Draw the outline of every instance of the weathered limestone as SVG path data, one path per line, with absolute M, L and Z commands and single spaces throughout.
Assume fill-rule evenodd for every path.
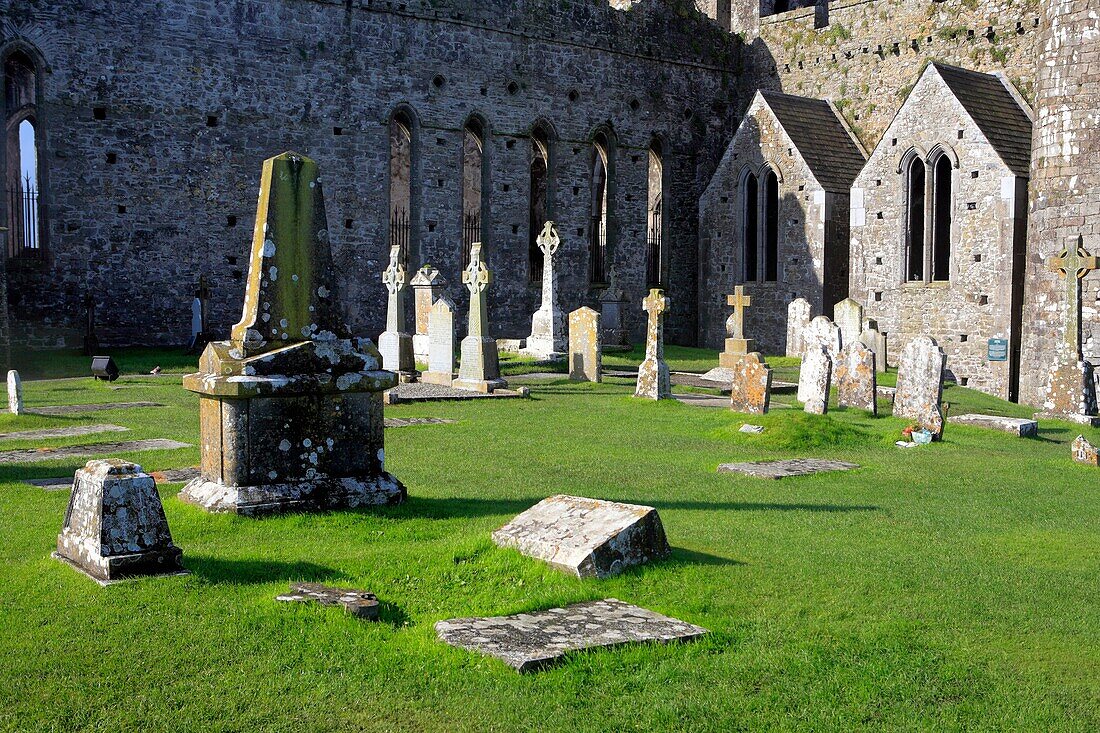
M 826 414 L 828 407 L 829 392 L 832 378 L 833 362 L 825 346 L 819 344 L 809 343 L 801 364 L 797 399 L 804 404 L 805 412 L 813 414 Z
M 893 409 L 894 416 L 908 419 L 932 433 L 935 440 L 942 438 L 944 422 L 941 406 L 943 387 L 943 379 L 947 356 L 932 337 L 922 336 L 910 341 L 903 351 L 898 363 L 897 386 Z
M 863 306 L 857 301 L 849 297 L 834 305 L 834 321 L 841 333 L 842 345 L 847 345 L 857 340 L 863 329 Z
M 424 264 L 409 282 L 414 294 L 414 315 L 415 319 L 413 339 L 413 351 L 415 360 L 419 362 L 428 362 L 430 357 L 430 333 L 429 314 L 436 301 L 445 294 L 447 282 L 436 268 L 429 264 Z
M 229 341 L 211 343 L 200 358 L 200 372 L 184 377 L 183 387 L 199 394 L 202 443 L 202 476 L 186 485 L 179 498 L 209 511 L 255 514 L 296 510 L 327 509 L 402 502 L 406 489 L 385 470 L 382 392 L 398 383 L 395 373 L 382 370 L 380 353 L 369 339 L 351 338 L 340 317 L 322 191 L 316 163 L 294 153 L 285 153 L 264 162 L 243 314 Z
M 342 607 L 348 614 L 364 620 L 377 621 L 379 616 L 379 602 L 374 594 L 362 591 L 330 587 L 321 584 L 300 582 L 291 584 L 290 592 L 276 597 L 276 601 L 291 603 L 316 603 L 323 606 Z
M 738 359 L 730 368 L 732 372 L 730 408 L 735 412 L 750 414 L 767 414 L 769 407 L 772 372 L 759 352 L 753 352 Z
M 843 407 L 853 407 L 867 411 L 877 416 L 877 400 L 876 355 L 859 340 L 853 340 L 839 352 L 835 370 L 835 379 L 837 391 L 837 405 Z
M 401 261 L 402 253 L 400 246 L 392 246 L 390 250 L 390 259 L 388 267 L 382 274 L 381 279 L 388 291 L 387 319 L 387 328 L 379 337 L 378 348 L 382 356 L 383 368 L 396 373 L 405 381 L 411 379 L 415 371 L 412 337 L 408 332 L 405 313 L 406 307 L 405 296 L 408 285 L 407 273 Z
M 0 433 L 0 440 L 39 440 L 43 439 L 76 437 L 111 432 L 127 432 L 130 428 L 109 424 L 94 424 L 96 425 L 75 426 Z
M 652 289 L 643 302 L 643 308 L 648 314 L 646 356 L 639 368 L 635 396 L 655 400 L 671 398 L 671 385 L 669 368 L 664 360 L 663 337 L 665 315 L 669 307 L 669 300 L 661 289 Z
M 76 472 L 72 493 L 54 556 L 71 564 L 102 584 L 130 577 L 185 573 L 181 563 L 181 550 L 174 545 L 155 481 L 138 465 L 118 459 L 91 461 Z
M 92 412 L 159 407 L 165 407 L 163 403 L 145 402 L 109 402 L 107 403 L 100 403 L 73 405 L 44 406 L 25 411 L 31 414 L 54 416 L 80 414 Z
M 948 418 L 948 423 L 968 425 L 1002 431 L 1020 437 L 1034 437 L 1038 435 L 1038 421 L 1021 418 L 1013 418 L 993 415 L 975 414 L 964 414 Z
M 880 373 L 885 373 L 888 367 L 887 360 L 887 337 L 878 330 L 876 321 L 868 319 L 864 322 L 864 327 L 857 339 L 875 354 L 875 361 L 876 371 Z
M 793 357 L 801 357 L 805 350 L 805 333 L 811 321 L 812 313 L 812 307 L 808 300 L 801 298 L 797 298 L 788 304 L 786 350 L 786 356 Z
M 577 381 L 602 382 L 602 352 L 600 338 L 600 313 L 588 307 L 582 307 L 569 314 L 569 356 L 570 380 Z
M 843 345 L 841 330 L 827 316 L 818 316 L 812 319 L 803 336 L 804 347 L 808 348 L 812 345 L 820 345 L 826 348 L 830 358 L 835 361 L 839 352 Z
M 431 307 L 427 319 L 427 336 L 429 343 L 427 359 L 428 363 L 428 370 L 421 374 L 421 382 L 450 386 L 454 378 L 455 356 L 455 332 L 454 315 L 455 307 L 452 301 L 441 295 Z
M 588 649 L 617 646 L 630 643 L 665 643 L 690 641 L 709 633 L 706 629 L 610 598 L 604 600 L 580 603 L 566 607 L 502 617 L 460 618 L 436 622 L 435 629 L 439 639 L 453 646 L 493 656 L 521 673 L 533 672 L 559 661 L 569 653 Z
M 19 415 L 24 413 L 24 407 L 22 385 L 21 379 L 17 370 L 10 370 L 7 374 L 7 392 L 9 413 Z
M 820 459 L 791 459 L 785 460 L 722 464 L 718 466 L 718 473 L 736 473 L 756 478 L 775 479 L 816 474 L 821 472 L 844 471 L 860 468 L 857 464 L 840 461 Z
M 492 534 L 493 541 L 500 546 L 518 549 L 524 555 L 545 561 L 553 567 L 579 577 L 605 578 L 617 574 L 630 567 L 666 557 L 671 551 L 660 519 L 655 508 L 565 495 L 557 495 L 544 500 L 521 514 Z
M 628 348 L 627 333 L 623 323 L 623 313 L 627 303 L 622 288 L 618 286 L 616 269 L 613 265 L 609 268 L 608 279 L 608 285 L 601 294 L 599 299 L 601 316 L 601 343 L 604 349 L 611 347 L 617 350 Z
M 468 322 L 468 335 L 461 341 L 461 359 L 458 378 L 452 384 L 453 388 L 489 393 L 508 385 L 500 378 L 499 359 L 496 342 L 488 333 L 487 288 L 494 278 L 481 259 L 482 243 L 474 243 L 471 248 L 470 262 L 463 275 L 463 282 L 470 294 Z
M 41 462 L 67 458 L 82 458 L 101 457 L 121 453 L 130 453 L 154 450 L 170 450 L 193 447 L 189 444 L 169 439 L 148 439 L 144 440 L 109 443 L 99 443 L 65 446 L 54 448 L 40 448 L 20 449 L 0 451 L 0 464 Z
M 1100 467 L 1100 448 L 1092 444 L 1082 435 L 1078 435 L 1074 441 L 1071 448 L 1074 461 L 1086 465 Z
M 523 353 L 545 360 L 555 360 L 562 357 L 566 348 L 565 320 L 557 301 L 558 289 L 558 273 L 554 266 L 555 256 L 560 246 L 560 239 L 552 221 L 547 221 L 542 231 L 536 239 L 536 244 L 543 254 L 542 291 L 541 305 L 532 318 L 532 329 Z
M 726 321 L 727 338 L 725 340 L 724 350 L 719 359 L 720 367 L 731 368 L 744 356 L 754 351 L 755 346 L 753 340 L 744 338 L 744 327 L 745 311 L 751 304 L 751 298 L 745 295 L 743 285 L 737 285 L 734 294 L 727 297 L 727 304 L 733 307 L 733 312 Z

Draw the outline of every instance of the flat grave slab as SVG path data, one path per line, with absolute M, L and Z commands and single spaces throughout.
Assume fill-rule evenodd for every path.
M 192 447 L 189 444 L 167 439 L 151 439 L 146 440 L 112 443 L 104 443 L 51 448 L 27 449 L 0 451 L 0 464 L 40 462 L 59 459 L 106 456 L 111 454 L 157 450 L 166 450 Z
M 201 475 L 198 467 L 189 468 L 175 469 L 150 473 L 158 484 L 165 483 L 186 483 Z M 22 483 L 49 491 L 67 491 L 71 489 L 73 481 L 72 476 L 40 479 L 28 479 Z
M 23 431 L 16 432 L 0 433 L 0 440 L 32 440 L 75 437 L 112 432 L 126 432 L 130 429 L 121 426 L 106 424 L 75 426 Z
M 27 410 L 26 413 L 48 416 L 66 415 L 108 410 L 140 408 L 163 407 L 163 403 L 147 402 L 112 402 L 110 403 L 102 403 L 74 405 L 48 406 Z
M 292 583 L 289 594 L 283 594 L 276 597 L 279 602 L 315 603 L 325 606 L 342 606 L 347 613 L 358 618 L 373 621 L 378 620 L 379 610 L 379 602 L 374 594 L 358 590 L 337 588 L 314 583 Z
M 730 409 L 731 404 L 729 396 L 719 396 L 703 394 L 689 393 L 673 393 L 673 399 L 685 404 L 698 407 L 719 408 Z
M 948 422 L 954 424 L 968 425 L 1003 431 L 1021 437 L 1035 437 L 1038 433 L 1038 423 L 1034 420 L 1022 418 L 1013 418 L 1000 416 L 979 414 L 965 414 L 963 415 L 949 417 Z
M 512 375 L 507 378 L 510 380 L 545 380 L 556 379 L 569 380 L 569 373 L 540 372 Z
M 857 464 L 840 461 L 819 459 L 789 459 L 783 460 L 720 464 L 716 470 L 720 473 L 737 473 L 758 478 L 777 479 L 789 477 L 810 475 L 823 472 L 844 471 L 855 469 L 861 467 Z
M 492 539 L 497 545 L 516 549 L 526 556 L 542 560 L 554 567 L 579 577 L 610 577 L 629 567 L 666 557 L 671 551 L 657 511 L 651 507 L 563 495 L 556 495 L 538 503 L 492 534 Z
M 454 424 L 456 420 L 430 417 L 413 417 L 411 418 L 384 418 L 384 426 L 387 428 L 396 428 L 425 425 Z
M 532 672 L 560 661 L 569 652 L 647 642 L 666 643 L 691 641 L 709 633 L 707 629 L 611 598 L 530 613 L 499 617 L 461 618 L 442 621 L 434 624 L 438 637 L 450 645 L 496 657 L 522 674 Z
M 386 404 L 399 404 L 434 401 L 450 400 L 499 399 L 526 397 L 526 392 L 522 390 L 497 389 L 490 393 L 484 393 L 471 390 L 463 390 L 441 385 L 419 382 L 401 384 L 384 392 L 384 400 Z

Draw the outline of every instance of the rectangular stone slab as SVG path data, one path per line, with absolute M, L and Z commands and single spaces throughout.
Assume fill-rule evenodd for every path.
M 199 475 L 199 469 L 195 468 L 171 469 L 150 474 L 159 483 L 184 483 L 194 479 Z M 58 477 L 42 479 L 27 479 L 23 483 L 48 491 L 71 490 L 73 481 L 72 477 Z
M 145 402 L 114 402 L 110 403 L 103 403 L 76 405 L 48 406 L 27 410 L 28 414 L 34 414 L 50 416 L 65 415 L 108 410 L 157 407 L 163 407 L 163 403 Z
M 496 545 L 517 549 L 526 556 L 542 560 L 554 567 L 579 577 L 609 577 L 627 568 L 668 556 L 671 551 L 656 509 L 650 507 L 562 495 L 557 495 L 544 500 L 521 514 L 491 535 Z
M 108 424 L 96 424 L 98 425 L 74 426 L 59 428 L 51 428 L 16 432 L 0 433 L 0 440 L 32 440 L 77 437 L 108 432 L 127 432 L 129 428 Z
M 317 603 L 321 605 L 343 607 L 347 613 L 365 620 L 377 621 L 379 612 L 379 604 L 376 596 L 371 593 L 350 589 L 335 588 L 313 583 L 293 583 L 290 593 L 277 596 L 276 600 L 282 602 Z
M 949 417 L 948 422 L 955 424 L 963 424 L 1003 431 L 1021 437 L 1035 437 L 1038 433 L 1038 421 L 1028 419 L 978 414 L 966 414 L 957 416 Z
M 790 459 L 786 460 L 720 464 L 717 469 L 719 473 L 737 473 L 758 478 L 777 479 L 788 477 L 810 475 L 823 472 L 844 471 L 859 468 L 859 465 L 840 461 L 816 459 Z
M 441 621 L 434 625 L 439 638 L 450 645 L 496 657 L 521 673 L 528 673 L 561 661 L 566 654 L 582 650 L 648 642 L 666 643 L 690 641 L 709 633 L 707 629 L 628 604 L 613 598 L 576 604 L 565 607 L 501 617 L 463 618 Z
M 150 439 L 146 440 L 114 443 L 104 443 L 51 448 L 0 451 L 0 464 L 40 462 L 59 459 L 104 456 L 119 453 L 190 448 L 190 444 L 168 439 Z

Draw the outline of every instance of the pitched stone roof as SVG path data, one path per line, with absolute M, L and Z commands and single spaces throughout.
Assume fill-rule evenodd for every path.
M 865 156 L 832 106 L 825 100 L 802 97 L 771 91 L 760 91 L 763 97 L 811 170 L 814 176 L 825 190 L 846 193 L 866 163 Z
M 1032 121 L 1015 97 L 1000 78 L 994 75 L 968 70 L 935 62 L 931 65 L 952 91 L 1009 169 L 1018 176 L 1029 177 L 1032 137 Z

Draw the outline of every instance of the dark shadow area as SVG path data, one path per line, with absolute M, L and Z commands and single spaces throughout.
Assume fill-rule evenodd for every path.
M 697 551 L 673 547 L 672 553 L 664 564 L 674 566 L 692 566 L 696 565 L 713 566 L 731 566 L 746 565 L 741 561 Z
M 395 604 L 383 601 L 379 601 L 379 622 L 386 623 L 396 628 L 409 627 L 413 625 L 409 616 L 403 609 Z
M 288 582 L 322 582 L 329 583 L 347 578 L 344 573 L 312 563 L 303 561 L 293 562 L 258 560 L 237 560 L 190 554 L 185 552 L 183 559 L 184 566 L 196 576 L 212 584 L 229 585 L 249 585 L 283 581 Z

